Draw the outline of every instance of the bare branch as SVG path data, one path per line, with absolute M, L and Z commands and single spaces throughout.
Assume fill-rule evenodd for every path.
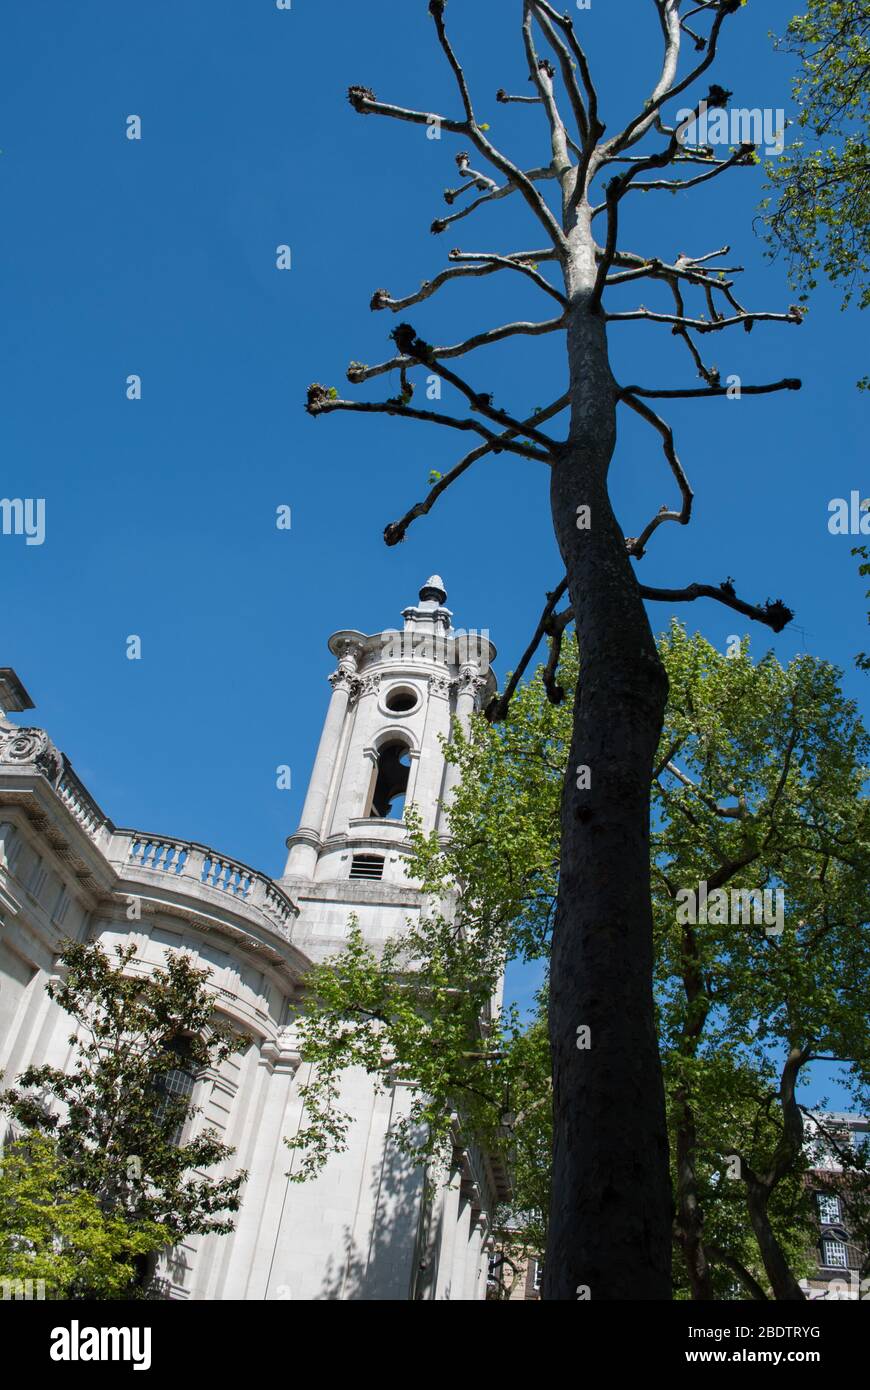
M 491 269 L 512 269 L 525 275 L 543 290 L 552 296 L 563 306 L 567 307 L 567 298 L 534 269 L 533 265 L 525 263 L 529 261 L 555 259 L 555 252 L 551 251 L 541 256 L 536 253 L 518 253 L 505 257 L 490 253 L 465 253 L 453 250 L 449 255 L 452 260 L 474 262 L 482 261 L 488 263 Z
M 557 107 L 552 80 L 555 72 L 549 61 L 540 59 L 537 53 L 532 32 L 532 0 L 524 0 L 523 21 L 522 27 L 525 50 L 531 78 L 536 87 L 545 109 L 550 127 L 553 163 L 563 171 L 570 166 L 567 144 L 567 133 Z
M 674 83 L 680 52 L 680 25 L 678 13 L 679 0 L 664 0 L 659 6 L 660 17 L 665 38 L 665 52 L 661 76 L 642 112 L 635 116 L 622 133 L 613 139 L 607 146 L 607 155 L 616 154 L 638 142 L 654 124 L 663 105 L 690 87 L 715 61 L 721 27 L 728 15 L 740 8 L 741 0 L 722 0 L 717 10 L 706 46 L 705 56 L 685 78 Z
M 663 589 L 640 585 L 641 596 L 648 600 L 664 602 L 691 602 L 704 597 L 713 599 L 742 614 L 771 628 L 774 632 L 779 633 L 792 621 L 794 614 L 781 600 L 767 600 L 763 606 L 752 605 L 738 598 L 733 587 L 733 583 L 730 579 L 718 586 L 695 583 L 681 589 Z
M 672 192 L 692 188 L 711 180 L 734 167 L 754 165 L 753 157 L 755 146 L 747 144 L 742 146 L 727 159 L 722 161 L 717 161 L 715 167 L 688 179 L 678 180 L 656 180 L 637 183 L 633 181 L 628 185 L 628 191 L 668 190 Z
M 686 526 L 691 518 L 693 493 L 676 453 L 673 432 L 669 425 L 639 400 L 629 393 L 622 393 L 620 398 L 630 407 L 658 431 L 662 438 L 664 452 L 676 480 L 682 496 L 682 505 L 679 513 L 663 506 L 637 538 L 628 538 L 628 553 L 637 559 L 642 558 L 649 538 L 660 525 L 667 521 L 673 521 Z
M 635 311 L 605 315 L 610 322 L 622 322 L 646 320 L 653 322 L 670 324 L 692 329 L 701 333 L 709 333 L 740 324 L 748 331 L 747 326 L 761 321 L 802 324 L 804 315 L 796 307 L 785 314 L 762 312 L 743 313 L 734 316 L 713 321 L 657 313 L 642 306 Z
M 565 33 L 571 53 L 577 63 L 585 91 L 588 114 L 589 139 L 592 147 L 604 131 L 604 127 L 599 125 L 597 93 L 592 80 L 587 57 L 577 40 L 573 22 L 568 14 L 559 14 L 547 0 L 536 0 L 536 8 L 540 15 L 545 15 Z
M 493 445 L 486 443 L 477 447 L 463 458 L 452 470 L 437 481 L 423 501 L 415 504 L 400 520 L 388 524 L 384 532 L 386 544 L 392 546 L 404 540 L 406 532 L 414 520 L 430 511 L 439 496 L 477 460 L 494 452 Z M 545 409 L 537 412 L 524 422 L 524 426 L 537 426 L 556 416 L 568 407 L 570 398 L 567 393 Z M 514 431 L 507 431 L 498 438 L 503 445 L 514 436 Z
M 564 42 L 555 31 L 543 7 L 534 0 L 532 6 L 537 20 L 546 38 L 558 59 L 563 81 L 574 115 L 581 144 L 585 147 L 589 139 L 589 124 L 582 94 L 578 85 L 569 50 Z
M 432 347 L 430 351 L 432 359 L 447 360 L 458 358 L 480 347 L 499 342 L 513 336 L 522 335 L 536 336 L 556 331 L 564 325 L 564 315 L 558 318 L 537 323 L 523 321 L 506 325 L 475 335 L 459 344 L 446 347 Z M 348 372 L 349 379 L 357 385 L 391 371 L 411 364 L 411 360 L 403 355 L 372 367 L 358 367 Z
M 499 89 L 496 95 L 496 101 L 501 104 L 541 104 L 541 96 L 536 96 L 532 97 L 525 95 L 513 95 L 506 92 L 505 89 Z
M 348 99 L 356 112 L 365 115 L 379 115 L 417 124 L 430 126 L 435 124 L 453 133 L 465 135 L 469 134 L 467 122 L 454 120 L 434 113 L 427 113 L 386 103 L 379 102 L 371 90 L 360 86 L 351 86 L 348 90 Z
M 445 380 L 466 397 L 473 409 L 494 422 L 507 427 L 515 434 L 524 434 L 549 451 L 555 452 L 558 446 L 554 440 L 531 425 L 524 425 L 512 417 L 504 410 L 495 408 L 492 404 L 492 396 L 474 391 L 465 380 L 432 358 L 428 345 L 417 339 L 411 325 L 402 325 L 396 331 L 396 341 L 407 356 L 423 365 L 427 365 L 440 377 Z
M 466 418 L 453 417 L 439 412 L 417 409 L 403 403 L 397 398 L 383 402 L 363 402 L 346 400 L 329 394 L 328 390 L 319 384 L 314 384 L 309 389 L 306 410 L 313 416 L 341 412 L 384 414 L 436 424 L 464 432 L 476 432 L 489 442 L 494 452 L 498 453 L 503 449 L 546 463 L 550 462 L 549 455 L 516 441 L 515 436 L 507 437 L 497 435 L 480 422 Z
M 465 186 L 476 186 L 483 190 L 494 191 L 498 188 L 497 183 L 488 176 L 472 168 L 470 164 L 468 153 L 464 151 L 456 155 L 456 162 L 460 175 L 471 182 Z
M 517 184 L 509 183 L 485 194 L 451 215 L 434 220 L 430 228 L 435 235 L 439 234 L 452 224 L 470 215 L 480 207 L 510 195 L 518 190 Z M 557 175 L 550 166 L 529 170 L 524 176 L 532 182 L 554 179 Z
M 564 171 L 569 166 L 566 127 L 559 113 L 553 81 L 557 72 L 548 59 L 539 57 L 532 31 L 532 12 L 545 33 L 557 56 L 577 126 L 578 136 L 584 141 L 588 132 L 585 109 L 566 47 L 533 0 L 524 0 L 523 23 L 523 40 L 531 78 L 537 88 L 550 123 L 550 137 L 552 141 L 553 157 Z
M 546 203 L 525 173 L 521 170 L 489 141 L 475 118 L 469 90 L 461 65 L 456 57 L 447 35 L 444 20 L 445 0 L 429 0 L 429 10 L 434 22 L 439 41 L 454 74 L 466 114 L 466 131 L 478 150 L 512 183 L 516 184 L 529 206 L 544 226 L 554 245 L 563 252 L 567 245 L 563 234 Z
M 419 291 L 401 299 L 393 299 L 387 290 L 381 289 L 375 291 L 370 306 L 373 311 L 388 309 L 396 313 L 421 302 L 432 296 L 446 283 L 454 279 L 484 277 L 505 269 L 512 269 L 523 273 L 563 305 L 567 302 L 563 295 L 533 268 L 534 263 L 556 259 L 556 253 L 551 247 L 540 251 L 518 252 L 503 256 L 492 253 L 466 253 L 456 250 L 449 252 L 448 260 L 465 263 L 444 271 L 431 280 L 424 281 Z
M 612 266 L 617 251 L 619 191 L 621 180 L 617 177 L 609 183 L 607 189 L 607 233 L 605 247 L 598 264 L 596 280 L 590 300 L 590 310 L 595 312 L 599 309 L 608 274 Z
M 511 677 L 503 694 L 492 698 L 485 710 L 485 716 L 490 723 L 500 722 L 506 718 L 511 699 L 517 687 L 543 638 L 547 634 L 555 609 L 567 590 L 568 584 L 567 576 L 553 592 L 547 594 L 547 602 L 533 637 Z
M 433 18 L 440 44 L 454 73 L 469 126 L 476 124 L 470 93 L 463 70 L 454 52 L 446 32 L 443 16 L 445 5 L 445 0 L 430 0 L 429 11 Z
M 699 375 L 703 378 L 709 387 L 719 386 L 721 375 L 717 368 L 706 365 L 688 329 L 676 326 L 672 332 L 684 341 L 692 357 Z M 674 299 L 677 314 L 680 318 L 685 316 L 685 307 L 678 277 L 665 277 Z M 717 318 L 711 290 L 705 286 L 711 318 Z
M 714 398 L 727 396 L 731 388 L 722 386 L 691 389 L 660 390 L 649 389 L 633 385 L 623 389 L 628 394 L 637 397 L 668 399 Z M 762 395 L 785 390 L 798 390 L 802 388 L 801 379 L 785 379 L 779 382 L 755 386 L 740 385 L 740 395 Z
M 573 608 L 569 606 L 560 614 L 553 616 L 548 623 L 547 632 L 550 642 L 548 659 L 542 674 L 542 681 L 549 702 L 554 705 L 562 704 L 566 693 L 563 686 L 557 681 L 558 668 L 561 657 L 562 640 L 566 628 L 573 619 Z
M 702 286 L 706 285 L 723 290 L 734 282 L 717 278 L 721 275 L 736 274 L 743 272 L 743 266 L 709 268 L 705 270 L 699 268 L 705 260 L 727 253 L 731 249 L 727 246 L 702 258 L 691 258 L 681 255 L 672 265 L 656 257 L 643 257 L 635 253 L 619 251 L 614 255 L 614 265 L 628 267 L 627 269 L 609 276 L 607 284 L 625 283 L 645 277 L 664 280 L 682 279 L 692 284 Z

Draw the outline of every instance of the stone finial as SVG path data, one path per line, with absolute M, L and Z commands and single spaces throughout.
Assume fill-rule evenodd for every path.
M 434 601 L 440 605 L 446 604 L 447 593 L 443 585 L 443 581 L 439 575 L 433 575 L 428 579 L 419 592 L 419 599 L 421 602 Z

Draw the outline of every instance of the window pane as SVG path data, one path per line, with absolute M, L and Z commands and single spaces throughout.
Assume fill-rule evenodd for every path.
M 840 1220 L 840 1202 L 837 1196 L 829 1194 L 819 1193 L 817 1197 L 818 1212 L 820 1220 L 825 1223 L 833 1223 Z
M 826 1240 L 822 1242 L 823 1262 L 826 1267 L 839 1268 L 848 1268 L 847 1247 L 843 1242 L 836 1240 Z

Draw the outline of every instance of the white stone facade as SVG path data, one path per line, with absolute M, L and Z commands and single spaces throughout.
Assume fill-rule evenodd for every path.
M 345 1075 L 341 1105 L 354 1116 L 347 1151 L 331 1158 L 320 1177 L 301 1185 L 287 1181 L 292 1157 L 283 1142 L 303 1121 L 299 1090 L 309 1070 L 297 1052 L 294 1026 L 309 965 L 342 948 L 352 913 L 372 945 L 402 931 L 424 904 L 405 872 L 401 796 L 417 804 L 426 829 L 440 828 L 453 774 L 438 741 L 496 688 L 489 666 L 495 651 L 485 636 L 454 633 L 441 581 L 435 577 L 421 591 L 419 603 L 404 611 L 404 629 L 371 635 L 342 631 L 329 640 L 339 664 L 299 828 L 289 839 L 285 876 L 278 882 L 205 846 L 116 827 L 103 813 L 45 731 L 7 719 L 33 706 L 11 668 L 0 669 L 0 1068 L 7 1084 L 29 1064 L 66 1065 L 70 1019 L 45 994 L 63 938 L 136 943 L 140 970 L 163 963 L 167 950 L 184 949 L 209 969 L 221 1014 L 253 1040 L 217 1072 L 199 1077 L 194 1102 L 203 1109 L 195 1123 L 213 1126 L 235 1150 L 226 1171 L 245 1168 L 249 1174 L 233 1234 L 194 1240 L 172 1252 L 161 1270 L 168 1298 L 224 1300 L 465 1300 L 485 1297 L 489 1213 L 506 1192 L 504 1174 L 495 1160 L 457 1140 L 451 1170 L 437 1175 L 434 1201 L 426 1198 L 423 1172 L 408 1165 L 391 1138 L 391 1127 L 410 1102 L 403 1086 L 379 1093 L 363 1073 Z

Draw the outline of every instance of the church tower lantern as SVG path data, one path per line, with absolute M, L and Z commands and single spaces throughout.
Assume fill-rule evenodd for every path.
M 300 904 L 303 918 L 297 925 L 305 935 L 306 899 L 314 910 L 310 892 L 331 912 L 317 911 L 309 929 L 333 939 L 331 927 L 340 928 L 335 910 L 362 894 L 357 917 L 366 902 L 374 903 L 396 892 L 404 898 L 411 887 L 403 865 L 407 839 L 403 816 L 405 804 L 415 804 L 425 830 L 441 829 L 456 769 L 444 758 L 443 746 L 456 722 L 465 723 L 496 691 L 491 665 L 496 652 L 486 632 L 455 630 L 442 579 L 434 574 L 421 588 L 417 602 L 403 611 L 403 626 L 367 636 L 351 629 L 334 633 L 328 644 L 339 665 L 329 678 L 332 693 L 297 831 L 287 841 L 289 852 L 283 884 Z

